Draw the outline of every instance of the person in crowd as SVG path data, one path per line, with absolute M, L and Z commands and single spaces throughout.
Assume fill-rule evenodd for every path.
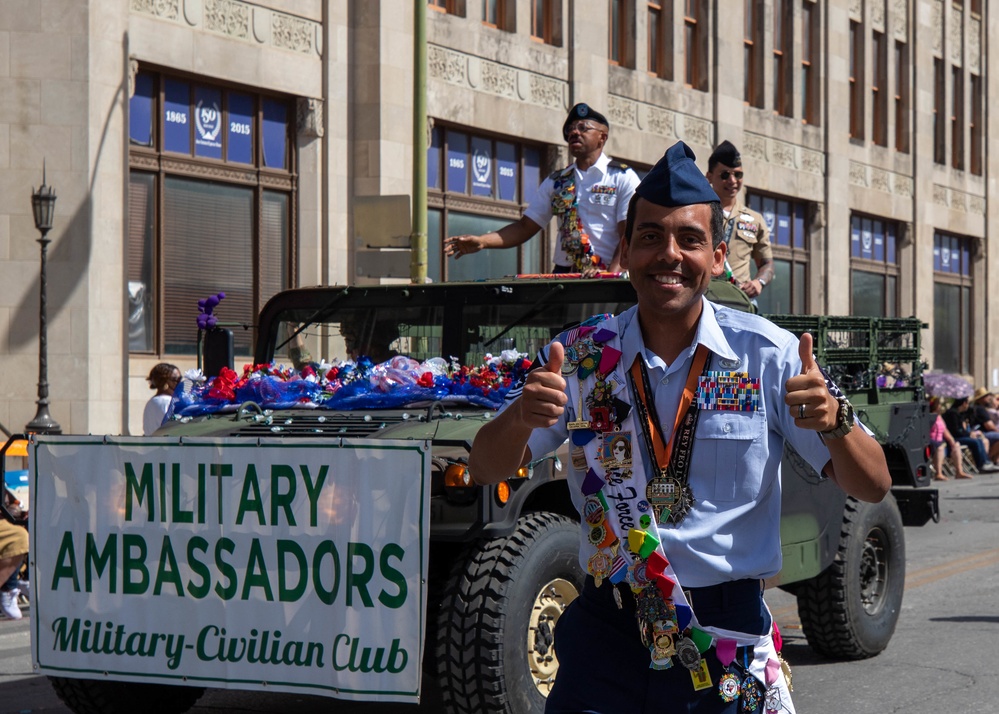
M 540 351 L 524 383 L 511 390 L 503 409 L 476 434 L 468 468 L 477 484 L 495 483 L 511 477 L 522 466 L 551 453 L 570 438 L 568 481 L 574 504 L 581 514 L 580 565 L 588 574 L 581 594 L 561 615 L 554 638 L 560 672 L 546 702 L 546 713 L 672 711 L 725 712 L 793 709 L 773 638 L 772 617 L 763 600 L 763 580 L 780 572 L 781 455 L 786 441 L 822 475 L 859 500 L 879 502 L 892 485 L 881 447 L 853 416 L 852 406 L 814 362 L 811 335 L 798 338 L 761 317 L 717 306 L 703 298 L 712 276 L 723 272 L 726 253 L 719 201 L 687 146 L 678 141 L 641 182 L 629 207 L 621 258 L 637 295 L 637 305 L 616 316 L 598 316 L 562 334 Z M 603 434 L 613 431 L 632 435 L 629 472 L 626 476 L 605 454 Z M 732 409 L 718 379 L 735 380 L 740 406 Z M 584 369 L 583 356 L 599 366 Z
M 932 454 L 934 471 L 934 479 L 942 481 L 949 480 L 943 472 L 943 467 L 945 455 L 949 454 L 955 477 L 959 479 L 969 479 L 974 478 L 964 470 L 960 446 L 948 430 L 940 414 L 941 401 L 937 396 L 930 399 L 930 410 L 936 417 L 930 429 L 930 445 Z
M 968 397 L 956 398 L 949 408 L 943 413 L 943 419 L 948 431 L 958 443 L 967 446 L 971 453 L 977 469 L 981 472 L 999 471 L 988 459 L 987 442 L 980 431 L 971 429 L 969 410 L 970 404 Z
M 723 231 L 724 240 L 727 245 L 727 263 L 735 283 L 752 299 L 757 298 L 774 277 L 774 267 L 769 237 L 770 233 L 763 216 L 738 200 L 743 186 L 744 174 L 741 154 L 730 141 L 726 140 L 718 145 L 709 158 L 707 178 L 719 198 L 725 219 Z M 751 277 L 750 261 L 755 263 L 757 270 L 755 279 Z
M 143 416 L 143 435 L 150 435 L 161 426 L 169 414 L 175 389 L 183 377 L 178 367 L 168 363 L 159 363 L 152 368 L 147 378 L 150 388 L 156 392 L 146 404 Z
M 993 417 L 992 410 L 994 396 L 986 387 L 978 387 L 972 397 L 972 403 L 969 413 L 969 420 L 973 428 L 981 432 L 988 443 L 987 449 L 990 462 L 994 464 L 999 463 L 999 428 L 996 421 Z
M 574 162 L 569 166 L 554 172 L 543 181 L 525 213 L 519 220 L 496 231 L 480 235 L 460 235 L 447 238 L 444 243 L 445 254 L 456 258 L 485 249 L 515 247 L 524 243 L 540 231 L 554 215 L 559 223 L 554 258 L 554 272 L 591 274 L 602 271 L 620 272 L 619 254 L 627 207 L 639 180 L 637 174 L 624 164 L 609 158 L 603 150 L 608 138 L 609 124 L 605 116 L 583 102 L 572 107 L 563 125 L 563 135 Z
M 355 361 L 363 356 L 370 358 L 373 364 L 380 364 L 396 356 L 400 353 L 391 346 L 399 337 L 398 325 L 392 320 L 374 319 L 366 313 L 357 312 L 344 315 L 339 326 L 340 333 L 344 340 L 345 348 L 348 358 Z
M 22 566 L 29 549 L 29 541 L 28 532 L 25 527 L 12 523 L 4 518 L 0 518 L 0 584 L 0 612 L 9 619 L 17 620 L 22 618 L 22 613 L 17 599 L 20 593 L 19 582 L 16 577 Z

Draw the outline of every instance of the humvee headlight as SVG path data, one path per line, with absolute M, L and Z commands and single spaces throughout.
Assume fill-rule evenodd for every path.
M 505 481 L 499 482 L 496 487 L 496 497 L 500 505 L 505 505 L 508 501 L 510 497 L 511 491 L 509 483 Z
M 468 487 L 472 485 L 471 478 L 466 465 L 459 463 L 453 463 L 448 466 L 445 472 L 444 479 L 444 483 L 446 487 Z

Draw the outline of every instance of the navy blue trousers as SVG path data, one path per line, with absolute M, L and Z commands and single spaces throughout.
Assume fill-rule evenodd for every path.
M 567 607 L 557 622 L 554 641 L 559 667 L 556 682 L 547 700 L 545 714 L 662 714 L 685 713 L 710 714 L 739 714 L 739 701 L 725 702 L 718 694 L 718 682 L 724 671 L 712 648 L 702 655 L 711 673 L 712 686 L 699 691 L 694 689 L 690 672 L 679 663 L 666 670 L 650 669 L 650 652 L 641 642 L 633 610 L 628 607 L 619 609 L 614 601 L 611 584 L 607 582 L 597 589 L 589 577 L 581 595 Z M 697 604 L 698 593 L 695 589 L 692 596 L 692 603 L 700 623 L 750 633 L 764 633 L 770 629 L 770 617 L 760 596 L 755 601 L 725 602 L 724 598 Z M 753 660 L 750 648 L 739 648 L 730 671 L 743 678 L 742 662 Z

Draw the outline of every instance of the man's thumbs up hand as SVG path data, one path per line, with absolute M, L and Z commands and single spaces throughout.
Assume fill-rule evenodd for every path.
M 544 369 L 553 374 L 561 375 L 561 370 L 565 354 L 565 349 L 561 342 L 555 341 L 550 345 L 549 352 L 549 360 Z
M 804 332 L 799 339 L 798 351 L 802 365 L 801 372 L 802 376 L 814 370 L 817 371 L 818 367 L 814 359 L 813 352 L 813 340 L 810 333 Z
M 806 331 L 799 339 L 798 350 L 801 366 L 800 374 L 787 380 L 785 387 L 785 401 L 795 422 L 798 427 L 820 432 L 831 430 L 837 426 L 838 403 L 826 386 L 824 377 L 813 356 L 813 337 Z
M 520 400 L 521 422 L 531 428 L 544 428 L 555 424 L 564 412 L 564 406 L 567 401 L 565 380 L 562 376 L 561 371 L 565 356 L 565 348 L 560 342 L 556 341 L 549 346 L 549 361 L 542 367 L 533 371 L 527 376 Z

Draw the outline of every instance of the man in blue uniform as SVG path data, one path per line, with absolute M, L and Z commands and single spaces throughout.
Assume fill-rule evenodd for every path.
M 574 163 L 553 173 L 543 181 L 522 218 L 496 231 L 480 235 L 460 235 L 447 238 L 444 243 L 445 254 L 457 257 L 484 249 L 517 247 L 534 236 L 554 216 L 559 220 L 554 259 L 556 273 L 592 273 L 600 271 L 619 271 L 620 239 L 623 233 L 627 207 L 639 180 L 634 171 L 602 152 L 608 138 L 609 126 L 606 117 L 584 103 L 578 103 L 571 109 L 563 125 L 563 134 Z
M 469 470 L 479 484 L 504 480 L 524 464 L 549 453 L 570 439 L 569 491 L 581 515 L 580 564 L 589 574 L 581 596 L 566 609 L 556 627 L 555 645 L 561 669 L 547 704 L 547 712 L 737 711 L 794 711 L 774 641 L 771 616 L 762 598 L 762 581 L 780 572 L 780 460 L 786 440 L 816 469 L 856 498 L 877 503 L 888 491 L 891 482 L 880 445 L 861 427 L 855 428 L 851 405 L 841 395 L 834 396 L 812 356 L 811 335 L 798 339 L 763 318 L 714 305 L 703 298 L 712 276 L 723 272 L 726 252 L 718 197 L 695 165 L 692 152 L 682 142 L 673 146 L 640 184 L 629 210 L 621 260 L 638 295 L 638 305 L 615 317 L 600 316 L 562 334 L 539 354 L 539 364 L 495 419 L 478 431 L 470 457 Z M 609 450 L 622 436 L 632 443 L 625 463 Z

